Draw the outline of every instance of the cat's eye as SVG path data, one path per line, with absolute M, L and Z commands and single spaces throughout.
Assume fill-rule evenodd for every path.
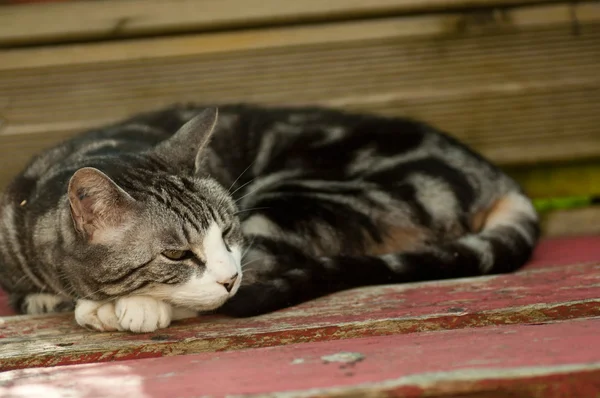
M 222 238 L 227 251 L 231 252 L 232 251 L 226 240 L 227 236 L 228 236 L 232 229 L 232 227 L 231 225 L 229 226 L 223 230 L 222 234 Z
M 188 250 L 166 250 L 162 252 L 162 255 L 167 258 L 174 261 L 180 261 L 191 258 L 194 256 L 192 252 Z

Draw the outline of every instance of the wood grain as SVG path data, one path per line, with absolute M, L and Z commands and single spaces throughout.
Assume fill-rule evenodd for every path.
M 413 333 L 425 331 L 446 330 L 509 324 L 532 323 L 600 316 L 600 299 L 597 294 L 600 281 L 600 264 L 584 264 L 564 267 L 553 267 L 527 270 L 516 274 L 435 282 L 363 288 L 346 291 L 281 311 L 250 319 L 233 319 L 215 316 L 206 316 L 175 323 L 170 328 L 148 334 L 104 333 L 89 332 L 75 325 L 72 314 L 41 316 L 6 317 L 0 327 L 0 370 L 94 362 L 101 362 L 284 345 L 294 343 Z
M 318 0 L 290 1 L 270 0 L 171 0 L 167 2 L 159 0 L 107 0 L 99 2 L 88 1 L 54 4 L 23 5 L 0 8 L 0 45 L 27 45 L 60 41 L 101 40 L 137 36 L 243 28 L 281 24 L 291 24 L 359 18 L 369 18 L 410 13 L 417 13 L 486 7 L 501 7 L 540 3 L 545 0 L 373 0 L 366 2 L 359 0 L 332 0 L 325 2 Z
M 319 104 L 391 115 L 405 115 L 424 119 L 454 134 L 499 163 L 508 164 L 600 156 L 600 115 L 595 104 L 600 103 L 600 75 L 596 72 L 600 59 L 600 5 L 585 3 L 572 7 L 558 5 L 515 9 L 492 21 L 456 14 L 435 15 L 377 20 L 106 43 L 0 51 L 0 160 L 0 187 L 23 166 L 25 160 L 41 147 L 81 130 L 107 123 L 134 113 L 178 102 L 219 103 L 244 100 L 270 104 Z M 577 12 L 579 34 L 572 34 L 572 9 Z
M 542 226 L 545 236 L 565 236 L 588 235 L 600 235 L 600 206 L 591 206 L 591 207 L 576 209 L 569 209 L 553 211 L 544 217 Z
M 0 393 L 15 396 L 28 392 L 41 396 L 114 397 L 140 398 L 256 395 L 286 397 L 443 397 L 530 397 L 534 398 L 591 397 L 600 395 L 600 318 L 577 321 L 458 330 L 296 344 L 277 347 L 120 362 L 116 364 L 95 364 L 12 371 L 0 374 Z

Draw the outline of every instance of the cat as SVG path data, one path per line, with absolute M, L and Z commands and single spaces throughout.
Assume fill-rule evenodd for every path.
M 85 132 L 38 155 L 6 189 L 0 200 L 0 282 L 17 311 L 30 314 L 73 310 L 78 325 L 98 331 L 150 332 L 168 326 L 172 320 L 193 316 L 200 312 L 214 312 L 237 317 L 256 316 L 342 290 L 360 286 L 433 280 L 510 272 L 527 263 L 539 237 L 538 215 L 518 184 L 479 154 L 425 122 L 316 107 L 274 107 L 240 104 L 206 108 L 187 103 L 137 115 L 110 126 Z

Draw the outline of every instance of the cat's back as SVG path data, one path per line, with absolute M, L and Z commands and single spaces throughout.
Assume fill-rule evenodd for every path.
M 267 107 L 245 104 L 230 106 L 220 107 L 218 130 L 211 145 L 227 165 L 243 169 L 252 163 L 251 170 L 255 176 L 295 170 L 324 177 L 347 178 L 360 174 L 364 170 L 385 166 L 392 163 L 411 164 L 411 160 L 429 159 L 429 163 L 421 161 L 414 167 L 436 167 L 441 161 L 478 178 L 487 178 L 498 173 L 498 169 L 484 158 L 457 140 L 429 124 L 412 118 L 389 117 L 371 114 L 357 113 L 319 107 Z

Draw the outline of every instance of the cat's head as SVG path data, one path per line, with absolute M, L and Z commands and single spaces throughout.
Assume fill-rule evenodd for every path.
M 138 169 L 135 173 L 125 171 L 114 180 L 95 168 L 86 167 L 76 171 L 71 178 L 68 189 L 68 200 L 76 239 L 73 252 L 77 269 L 68 270 L 80 295 L 89 295 L 88 299 L 103 299 L 130 294 L 146 294 L 173 304 L 201 311 L 217 308 L 236 293 L 241 281 L 241 263 L 243 240 L 235 204 L 226 190 L 213 179 L 196 177 L 193 173 L 152 172 Z M 183 169 L 200 167 L 202 155 L 216 124 L 217 114 L 216 109 L 209 109 L 187 123 L 171 138 L 159 144 L 148 156 L 154 156 Z

